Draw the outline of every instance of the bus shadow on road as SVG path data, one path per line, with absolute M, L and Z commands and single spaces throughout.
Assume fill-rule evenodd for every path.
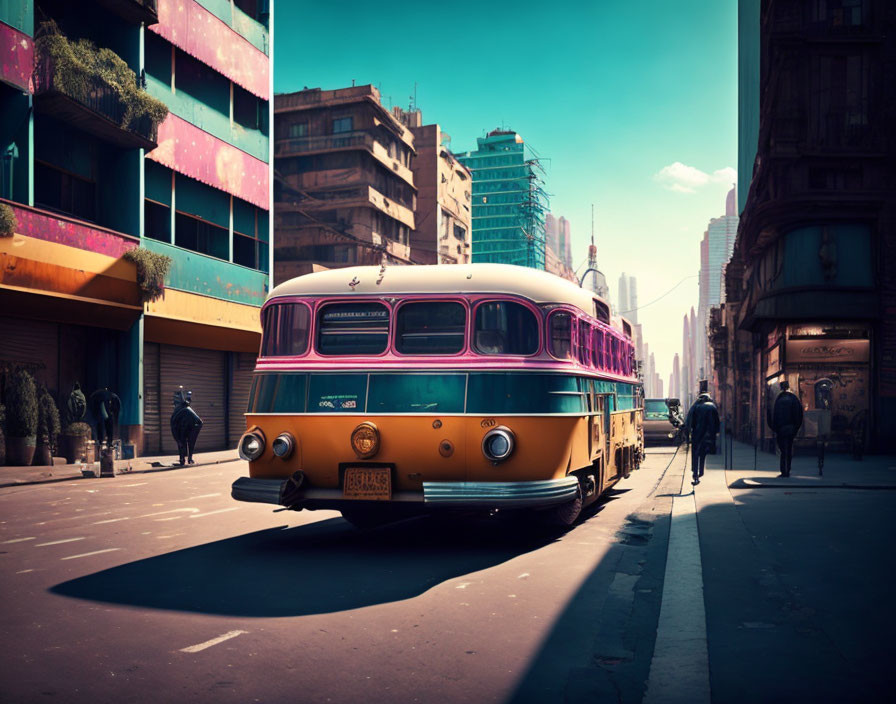
M 276 617 L 331 613 L 412 598 L 441 583 L 492 567 L 552 542 L 558 536 L 492 519 L 424 519 L 398 524 L 366 533 L 357 531 L 339 517 L 299 526 L 272 528 L 139 560 L 59 584 L 49 589 L 53 593 L 78 599 L 140 607 L 247 617 Z

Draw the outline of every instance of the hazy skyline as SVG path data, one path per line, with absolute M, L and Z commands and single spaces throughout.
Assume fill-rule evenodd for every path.
M 275 3 L 275 91 L 287 92 L 309 87 L 336 88 L 369 82 L 379 87 L 385 104 L 408 107 L 414 93 L 425 123 L 438 122 L 452 138 L 451 148 L 457 152 L 475 148 L 475 138 L 498 126 L 516 130 L 545 160 L 552 212 L 571 221 L 574 268 L 585 262 L 591 227 L 591 203 L 595 204 L 595 231 L 599 266 L 610 282 L 624 272 L 639 279 L 639 318 L 663 379 L 671 372 L 673 353 L 681 351 L 680 317 L 698 302 L 699 245 L 709 220 L 725 213 L 725 196 L 735 179 L 737 147 L 736 4 L 708 0 L 566 3 L 518 2 L 512 6 L 464 0 L 439 7 L 424 3 L 394 3 L 387 9 L 351 0 L 339 3 Z M 686 277 L 690 277 L 659 302 L 649 304 Z

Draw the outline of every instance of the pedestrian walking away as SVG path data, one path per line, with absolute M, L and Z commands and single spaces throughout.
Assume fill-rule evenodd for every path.
M 771 412 L 768 418 L 768 423 L 775 435 L 777 444 L 780 450 L 780 477 L 789 477 L 791 469 L 793 444 L 796 436 L 802 424 L 803 416 L 803 409 L 799 397 L 790 390 L 789 382 L 785 380 L 780 383 L 781 391 L 776 398 Z
M 686 436 L 689 440 L 690 444 L 693 480 L 692 484 L 697 485 L 703 475 L 706 455 L 710 452 L 715 453 L 716 438 L 720 425 L 718 409 L 707 392 L 699 395 L 696 401 L 689 410 L 684 424 Z

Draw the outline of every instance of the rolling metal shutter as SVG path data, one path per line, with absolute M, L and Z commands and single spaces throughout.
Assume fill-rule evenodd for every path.
M 173 407 L 173 393 L 181 386 L 193 392 L 193 408 L 204 422 L 196 446 L 196 452 L 221 450 L 228 448 L 225 433 L 225 417 L 227 413 L 226 396 L 228 381 L 226 375 L 225 352 L 169 345 L 160 345 L 160 379 L 159 392 L 161 439 L 161 451 L 166 454 L 177 454 L 177 447 L 170 431 L 170 418 Z
M 59 328 L 58 324 L 22 318 L 0 317 L 0 360 L 25 367 L 32 372 L 37 380 L 46 384 L 52 393 L 58 393 L 58 372 Z
M 145 343 L 143 360 L 144 400 L 144 456 L 158 454 L 161 450 L 161 440 L 162 428 L 160 412 L 160 370 L 159 366 L 160 352 L 160 345 L 156 343 Z
M 235 447 L 246 428 L 246 424 L 244 415 L 247 409 L 248 400 L 256 359 L 256 355 L 252 353 L 232 353 L 232 370 L 229 405 L 228 447 Z

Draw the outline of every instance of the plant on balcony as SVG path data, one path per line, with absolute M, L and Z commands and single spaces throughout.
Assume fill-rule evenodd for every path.
M 170 270 L 172 259 L 165 255 L 157 253 L 143 247 L 138 247 L 124 253 L 123 258 L 136 264 L 137 272 L 137 281 L 142 293 L 142 300 L 145 302 L 157 300 L 165 291 L 165 280 Z
M 18 224 L 12 207 L 4 203 L 0 203 L 0 237 L 12 237 L 15 233 Z
M 41 23 L 35 43 L 38 70 L 48 62 L 52 75 L 49 79 L 53 88 L 85 105 L 91 106 L 102 92 L 108 90 L 116 97 L 121 109 L 116 111 L 115 117 L 121 127 L 130 131 L 145 132 L 155 135 L 158 126 L 168 114 L 168 106 L 138 87 L 136 75 L 116 53 L 107 48 L 99 48 L 88 39 L 70 40 L 61 32 L 54 21 L 49 20 Z M 148 120 L 150 129 L 145 129 Z
M 38 418 L 38 405 L 36 385 L 34 379 L 29 372 L 19 366 L 7 376 L 5 399 L 7 408 L 6 441 L 7 463 L 14 466 L 29 466 L 34 455 Z

